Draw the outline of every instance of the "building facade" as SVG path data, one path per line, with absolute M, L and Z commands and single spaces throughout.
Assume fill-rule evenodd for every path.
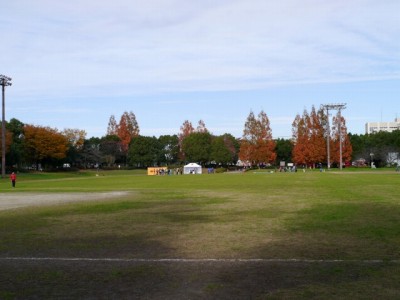
M 400 118 L 396 118 L 394 122 L 370 122 L 366 123 L 365 128 L 365 132 L 366 134 L 370 134 L 375 133 L 381 131 L 392 132 L 396 130 L 400 130 Z

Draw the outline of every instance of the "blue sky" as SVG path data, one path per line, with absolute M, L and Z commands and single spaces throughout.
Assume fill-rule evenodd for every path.
M 6 88 L 6 120 L 16 118 L 25 123 L 47 126 L 60 129 L 75 128 L 86 130 L 88 137 L 105 135 L 109 118 L 112 114 L 118 119 L 124 111 L 134 111 L 143 135 L 155 136 L 178 133 L 183 122 L 189 119 L 195 126 L 200 119 L 204 120 L 207 128 L 214 134 L 230 133 L 237 137 L 241 136 L 246 119 L 251 109 L 256 115 L 263 109 L 270 119 L 273 136 L 289 138 L 291 134 L 291 124 L 297 113 L 328 103 L 348 103 L 344 112 L 349 132 L 363 134 L 365 122 L 380 121 L 391 121 L 400 116 L 400 0 L 340 0 L 332 1 L 310 0 L 282 0 L 278 1 L 258 0 L 203 1 L 180 0 L 113 1 L 85 0 L 56 1 L 52 0 L 1 0 L 0 18 L 1 38 L 0 73 L 12 77 L 12 86 Z

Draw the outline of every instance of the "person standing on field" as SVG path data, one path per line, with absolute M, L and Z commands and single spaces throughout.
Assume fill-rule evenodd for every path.
M 13 171 L 10 176 L 10 178 L 12 183 L 12 187 L 15 188 L 16 180 L 16 175 Z

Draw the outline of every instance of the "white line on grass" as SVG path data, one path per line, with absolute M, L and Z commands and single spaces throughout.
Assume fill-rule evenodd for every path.
M 215 258 L 195 259 L 173 258 L 97 258 L 77 258 L 55 257 L 0 257 L 0 260 L 5 261 L 55 261 L 78 262 L 132 262 L 155 263 L 161 263 L 165 262 L 176 263 L 207 263 L 211 262 L 218 263 L 255 263 L 259 262 L 270 263 L 363 263 L 367 264 L 382 263 L 400 263 L 400 260 L 385 260 L 381 259 L 361 260 L 331 259 L 278 259 L 263 259 L 259 258 L 249 259 L 222 259 Z

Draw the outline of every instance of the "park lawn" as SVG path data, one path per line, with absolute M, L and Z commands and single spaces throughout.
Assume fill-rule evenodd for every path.
M 103 256 L 105 252 L 117 257 L 152 257 L 217 258 L 290 258 L 325 259 L 399 259 L 400 240 L 399 193 L 398 176 L 394 174 L 319 173 L 227 174 L 192 176 L 162 176 L 154 177 L 120 174 L 114 172 L 101 176 L 81 176 L 40 180 L 27 179 L 18 183 L 18 193 L 129 191 L 129 194 L 120 199 L 113 199 L 106 201 L 86 202 L 0 212 L 2 222 L 0 251 L 22 255 L 35 253 L 50 255 L 61 252 L 65 255 Z M 158 251 L 151 250 L 156 243 Z
M 374 288 L 374 294 L 383 296 L 400 295 L 396 287 L 400 244 L 400 231 L 399 174 L 384 172 L 339 172 L 257 173 L 172 176 L 147 176 L 124 171 L 120 172 L 103 172 L 97 176 L 93 174 L 79 174 L 38 179 L 33 176 L 20 176 L 15 190 L 11 191 L 4 181 L 0 183 L 1 190 L 19 194 L 127 191 L 126 195 L 114 199 L 0 211 L 0 256 L 4 257 L 139 258 L 149 259 L 176 258 L 199 259 L 264 259 L 340 261 L 333 269 L 324 265 L 308 266 L 297 270 L 292 267 L 277 268 L 276 274 L 285 278 L 285 273 L 295 281 L 307 271 L 305 283 L 290 285 L 275 289 L 272 295 L 260 290 L 258 296 L 283 298 L 298 295 L 307 298 L 319 295 L 349 295 L 353 293 L 352 297 L 365 296 L 365 287 Z M 205 290 L 216 295 L 230 284 L 225 281 L 211 284 Z M 384 261 L 384 266 L 366 265 L 362 262 L 374 260 Z M 339 292 L 338 286 L 345 290 Z

